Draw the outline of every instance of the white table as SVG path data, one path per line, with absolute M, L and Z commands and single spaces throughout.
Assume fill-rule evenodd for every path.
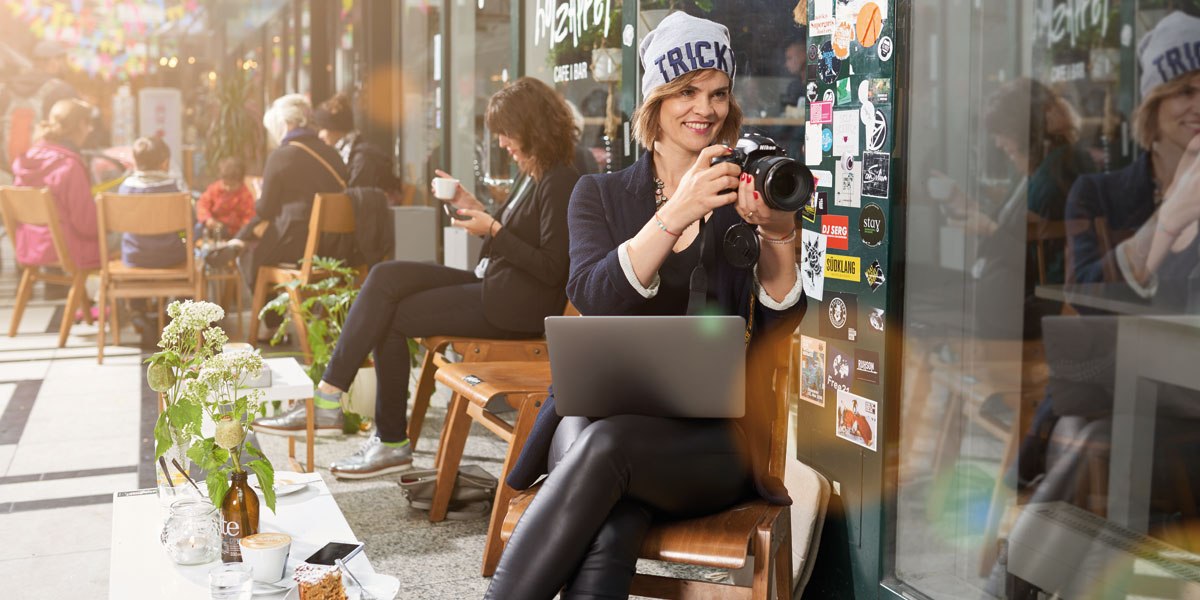
M 1159 408 L 1158 393 L 1161 384 L 1170 384 L 1200 391 L 1200 369 L 1196 369 L 1195 350 L 1200 342 L 1200 315 L 1187 315 L 1180 298 L 1161 297 L 1145 300 L 1138 297 L 1123 283 L 1091 283 L 1085 284 L 1036 286 L 1035 294 L 1040 297 L 1118 314 L 1115 369 L 1113 417 L 1107 512 L 1108 518 L 1138 533 L 1145 533 L 1148 528 L 1155 428 Z
M 206 600 L 210 598 L 207 576 L 210 569 L 220 563 L 219 559 L 206 565 L 182 566 L 174 564 L 159 541 L 161 529 L 168 513 L 166 507 L 161 507 L 155 489 L 114 493 L 109 593 L 110 599 L 155 598 L 174 600 Z M 261 503 L 260 531 L 285 532 L 293 538 L 289 559 L 289 569 L 329 541 L 353 541 L 357 539 L 319 473 L 301 476 L 309 484 L 304 490 L 277 498 L 276 514 Z M 348 563 L 349 570 L 365 581 L 374 577 L 375 572 L 364 550 Z M 276 594 L 269 598 L 280 599 L 284 594 Z
M 1158 395 L 1160 383 L 1171 384 L 1200 391 L 1200 371 L 1196 365 L 1196 348 L 1200 346 L 1200 316 L 1143 316 L 1139 317 L 1120 317 L 1118 323 L 1111 458 L 1109 468 L 1110 493 L 1108 499 L 1108 517 L 1138 533 L 1146 533 L 1148 526 L 1156 418 L 1159 408 Z M 1127 493 L 1112 493 L 1121 485 L 1127 486 Z
M 305 400 L 307 417 L 306 438 L 306 464 L 300 465 L 295 458 L 295 437 L 288 437 L 288 457 L 292 469 L 298 471 L 312 472 L 314 461 L 315 414 L 313 400 L 314 385 L 303 367 L 293 358 L 270 358 L 264 360 L 265 366 L 270 369 L 272 378 L 270 387 L 261 388 L 264 393 L 260 402 Z

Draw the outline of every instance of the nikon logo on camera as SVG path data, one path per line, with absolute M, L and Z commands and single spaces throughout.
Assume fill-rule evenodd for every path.
M 840 255 L 826 254 L 825 277 L 855 282 L 861 281 L 861 267 L 860 258 Z

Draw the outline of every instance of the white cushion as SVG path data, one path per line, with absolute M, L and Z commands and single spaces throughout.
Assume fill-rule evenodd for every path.
M 827 507 L 831 492 L 831 487 L 827 479 L 807 465 L 797 460 L 788 458 L 785 470 L 785 484 L 793 501 L 791 508 L 791 517 L 793 584 L 793 593 L 802 590 L 811 575 L 816 558 Z

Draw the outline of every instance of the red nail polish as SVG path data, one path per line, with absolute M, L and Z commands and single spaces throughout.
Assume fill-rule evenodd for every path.
M 759 192 L 756 191 L 752 194 L 754 194 L 754 197 L 756 200 L 760 198 L 760 196 Z

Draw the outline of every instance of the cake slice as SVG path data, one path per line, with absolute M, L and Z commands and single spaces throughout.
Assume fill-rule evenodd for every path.
M 301 563 L 295 568 L 294 579 L 298 584 L 300 600 L 347 600 L 341 572 L 337 567 L 311 564 L 307 563 Z

